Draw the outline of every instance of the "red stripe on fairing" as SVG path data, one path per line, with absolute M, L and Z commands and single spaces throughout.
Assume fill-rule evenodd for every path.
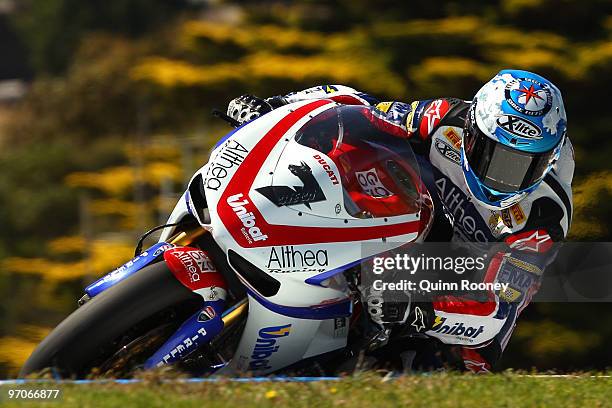
M 348 105 L 367 105 L 367 102 L 359 98 L 352 95 L 335 95 L 337 96 L 332 96 L 328 98 L 336 102 Z
M 241 247 L 256 247 L 336 242 L 344 242 L 361 241 L 417 233 L 419 226 L 419 221 L 412 221 L 382 226 L 352 227 L 341 228 L 335 227 L 314 227 L 271 224 L 266 221 L 248 194 L 261 167 L 271 151 L 286 132 L 302 118 L 314 110 L 330 103 L 330 100 L 318 100 L 302 106 L 280 120 L 256 145 L 247 156 L 234 175 L 220 198 L 217 207 L 217 211 L 226 228 Z M 243 194 L 239 201 L 247 199 L 249 203 L 244 205 L 247 211 L 253 213 L 256 227 L 260 229 L 262 234 L 269 236 L 266 240 L 254 241 L 246 239 L 248 234 L 242 222 L 227 202 L 228 198 L 238 194 Z

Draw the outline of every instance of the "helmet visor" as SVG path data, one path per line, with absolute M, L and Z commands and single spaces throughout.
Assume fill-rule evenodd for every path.
M 466 126 L 464 138 L 465 142 L 465 154 L 470 167 L 478 178 L 485 186 L 497 191 L 505 193 L 519 192 L 532 186 L 543 178 L 548 167 L 554 157 L 555 149 L 541 153 L 532 153 L 520 151 L 504 145 L 487 136 L 474 124 L 468 119 Z

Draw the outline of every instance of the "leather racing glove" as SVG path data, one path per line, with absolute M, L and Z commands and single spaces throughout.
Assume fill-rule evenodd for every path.
M 415 298 L 420 300 L 424 298 L 423 294 L 418 290 L 411 293 L 406 292 L 393 294 L 372 290 L 372 288 L 362 288 L 363 299 L 371 320 L 376 323 L 385 328 L 394 328 L 399 329 L 404 334 L 419 333 L 423 333 L 428 330 L 433 326 L 435 317 L 432 301 L 415 301 Z
M 234 99 L 228 104 L 227 115 L 239 122 L 241 124 L 247 123 L 276 108 L 285 104 L 286 104 L 285 100 L 279 96 L 263 99 L 252 95 L 246 94 Z

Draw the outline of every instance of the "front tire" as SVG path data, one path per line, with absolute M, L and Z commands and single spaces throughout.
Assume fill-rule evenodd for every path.
M 144 268 L 128 278 L 98 295 L 76 310 L 57 326 L 36 348 L 21 369 L 20 377 L 24 377 L 50 367 L 63 377 L 80 377 L 86 375 L 97 364 L 115 353 L 121 345 L 117 344 L 117 340 L 129 333 L 145 321 L 175 305 L 188 303 L 201 304 L 201 297 L 193 293 L 176 279 L 163 261 Z M 177 326 L 183 321 L 177 320 Z

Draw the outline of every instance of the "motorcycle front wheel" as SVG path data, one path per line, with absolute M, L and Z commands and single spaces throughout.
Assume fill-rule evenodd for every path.
M 64 378 L 81 378 L 89 374 L 98 367 L 102 366 L 128 345 L 152 332 L 160 333 L 162 343 L 184 319 L 196 310 L 202 303 L 202 298 L 180 284 L 163 261 L 144 268 L 128 278 L 98 295 L 76 310 L 57 326 L 36 348 L 21 369 L 20 377 L 24 377 L 50 368 L 55 375 Z M 156 350 L 151 348 L 150 355 Z M 164 330 L 155 330 L 163 326 Z

